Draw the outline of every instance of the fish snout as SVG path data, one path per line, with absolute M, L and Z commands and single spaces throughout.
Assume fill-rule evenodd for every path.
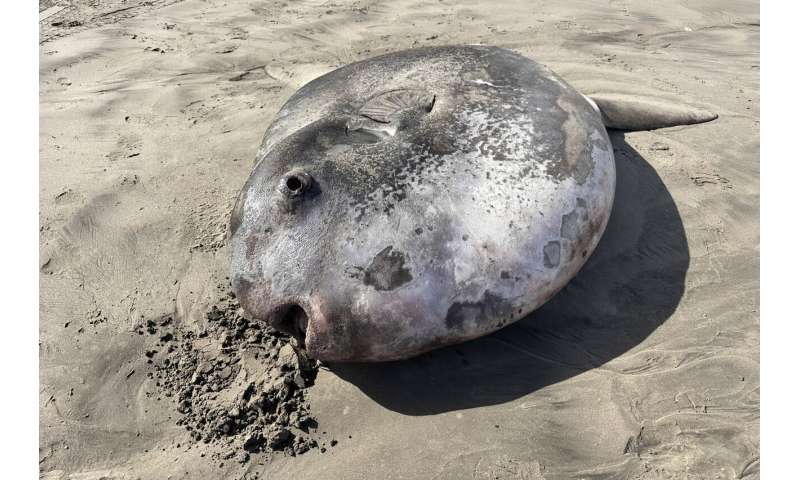
M 273 309 L 267 320 L 273 328 L 294 337 L 310 358 L 325 361 L 350 361 L 360 358 L 363 349 L 354 345 L 352 328 L 348 328 L 353 320 L 342 316 L 342 312 L 333 311 L 325 300 L 313 296 L 308 298 L 292 298 L 280 303 L 277 307 Z
M 249 317 L 269 324 L 272 328 L 295 338 L 300 346 L 306 349 L 312 358 L 318 358 L 315 354 L 325 357 L 325 353 L 330 347 L 330 340 L 332 336 L 330 319 L 322 300 L 314 295 L 293 294 L 275 289 L 271 282 L 258 275 L 239 272 L 232 275 L 231 285 L 240 305 Z
M 257 298 L 253 298 L 253 291 L 248 291 L 240 298 L 240 302 L 245 311 L 253 317 L 266 322 L 273 328 L 294 338 L 300 346 L 313 353 L 309 346 L 316 345 L 314 338 L 321 326 L 326 324 L 324 317 L 311 301 L 307 298 L 268 296 L 262 291 L 257 294 Z
M 354 316 L 349 303 L 334 301 L 341 295 L 327 294 L 290 294 L 274 290 L 271 282 L 248 275 L 233 275 L 232 286 L 241 306 L 249 317 L 268 323 L 272 328 L 295 338 L 299 346 L 303 348 L 309 357 L 319 360 L 344 362 L 369 360 L 380 357 L 375 355 L 369 341 L 375 334 L 372 330 L 371 323 L 361 316 Z

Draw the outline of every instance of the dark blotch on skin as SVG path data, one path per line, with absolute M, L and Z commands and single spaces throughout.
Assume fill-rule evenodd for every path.
M 578 213 L 575 209 L 568 214 L 563 215 L 562 219 L 561 230 L 560 235 L 564 238 L 572 240 L 576 240 L 578 237 Z
M 375 256 L 369 266 L 365 269 L 364 274 L 363 283 L 381 291 L 392 290 L 412 280 L 413 278 L 409 269 L 405 267 L 406 260 L 405 253 L 398 251 L 393 251 L 393 246 L 388 246 Z
M 501 319 L 501 323 L 505 324 L 511 321 L 513 316 L 513 306 L 505 299 L 486 290 L 482 299 L 476 302 L 457 302 L 452 304 L 449 308 L 446 317 L 446 325 L 448 329 L 458 329 L 462 330 L 467 327 L 466 323 L 470 320 L 492 317 Z
M 577 207 L 569 213 L 562 216 L 562 220 L 560 232 L 561 237 L 570 240 L 578 240 L 581 229 L 581 222 L 587 222 L 589 218 L 585 200 L 581 198 L 577 198 Z
M 543 249 L 544 257 L 544 266 L 548 268 L 554 268 L 558 266 L 560 262 L 560 253 L 561 249 L 559 241 L 549 241 Z

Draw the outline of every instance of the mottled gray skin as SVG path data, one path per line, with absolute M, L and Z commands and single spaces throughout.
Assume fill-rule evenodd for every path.
M 600 115 L 584 97 L 547 68 L 511 51 L 487 46 L 456 46 L 407 50 L 347 65 L 306 84 L 285 104 L 266 133 L 256 164 L 231 215 L 232 286 L 247 313 L 301 337 L 310 356 L 327 361 L 383 361 L 407 358 L 435 348 L 483 336 L 520 319 L 547 301 L 577 273 L 597 244 L 609 219 L 616 184 L 613 151 Z M 403 106 L 393 118 L 363 115 L 394 90 L 408 90 L 406 97 L 419 99 L 418 107 Z

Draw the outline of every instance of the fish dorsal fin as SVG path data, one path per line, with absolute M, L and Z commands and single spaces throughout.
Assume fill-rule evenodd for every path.
M 408 114 L 422 114 L 430 112 L 433 107 L 435 100 L 435 95 L 424 90 L 418 89 L 399 89 L 381 93 L 369 99 L 360 109 L 358 114 L 380 123 L 392 123 L 395 118 Z
M 719 117 L 715 113 L 685 105 L 669 102 L 665 100 L 634 95 L 620 94 L 594 94 L 587 97 L 593 105 L 600 113 L 607 128 L 631 131 L 651 130 L 676 126 L 702 123 L 714 120 Z

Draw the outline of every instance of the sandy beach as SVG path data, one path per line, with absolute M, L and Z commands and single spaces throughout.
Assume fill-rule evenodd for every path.
M 759 282 L 759 4 L 752 1 L 661 2 L 630 1 L 494 2 L 417 1 L 229 1 L 222 0 L 70 2 L 40 1 L 40 427 L 40 479 L 258 478 L 327 479 L 759 479 Z M 629 93 L 690 105 L 717 113 L 720 118 L 707 124 L 631 133 L 611 132 L 619 180 L 611 220 L 596 252 L 568 287 L 532 315 L 492 335 L 402 362 L 321 367 L 304 399 L 317 424 L 310 433 L 322 447 L 301 454 L 259 453 L 242 462 L 216 456 L 221 444 L 197 442 L 178 424 L 177 399 L 161 395 L 149 353 L 160 338 L 145 331 L 149 323 L 171 318 L 170 328 L 197 333 L 209 327 L 209 310 L 225 296 L 230 254 L 226 239 L 228 216 L 251 167 L 265 130 L 282 104 L 303 84 L 338 67 L 379 54 L 420 46 L 476 43 L 506 47 L 546 65 L 584 93 Z M 241 362 L 240 375 L 258 375 L 259 362 Z

